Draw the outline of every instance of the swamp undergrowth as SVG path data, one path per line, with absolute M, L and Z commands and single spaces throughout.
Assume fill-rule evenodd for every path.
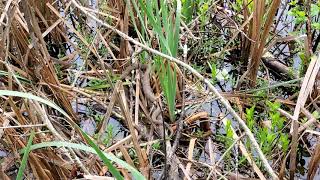
M 320 10 L 319 1 L 241 0 L 232 1 L 196 0 L 161 0 L 155 1 L 139 0 L 81 1 L 77 0 L 48 2 L 31 0 L 19 1 L 0 1 L 0 155 L 1 175 L 5 179 L 22 179 L 26 178 L 45 179 L 96 179 L 105 178 L 128 179 L 230 179 L 242 178 L 267 179 L 317 179 L 319 143 L 319 76 L 316 71 L 320 66 L 316 59 L 309 60 L 319 52 L 320 33 L 318 20 Z

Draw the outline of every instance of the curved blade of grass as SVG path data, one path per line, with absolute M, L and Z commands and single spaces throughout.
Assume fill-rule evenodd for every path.
M 114 177 L 118 180 L 122 180 L 124 179 L 121 175 L 119 171 L 120 170 L 118 170 L 114 167 L 110 161 L 99 148 L 88 136 L 84 131 L 80 129 L 81 132 L 84 137 L 91 147 L 95 150 L 97 154 L 100 158 L 105 164 L 108 168 L 108 169 Z
M 55 109 L 68 118 L 71 119 L 69 115 L 62 109 L 58 106 L 50 101 L 38 96 L 36 96 L 30 93 L 26 93 L 17 91 L 4 90 L 0 90 L 0 96 L 12 96 L 25 98 L 35 100 L 45 104 Z
M 97 154 L 97 153 L 94 148 L 87 146 L 83 144 L 79 144 L 61 141 L 54 141 L 50 142 L 44 142 L 32 145 L 30 148 L 31 151 L 34 150 L 43 148 L 48 147 L 66 147 L 80 150 L 95 154 Z M 107 157 L 110 160 L 114 162 L 131 172 L 134 178 L 134 179 L 141 180 L 145 180 L 145 178 L 140 172 L 130 165 L 128 164 L 124 161 L 118 158 L 112 154 L 104 152 L 102 152 L 106 158 Z M 20 153 L 24 153 L 26 149 L 25 147 L 24 149 L 22 149 Z
M 16 179 L 17 180 L 22 180 L 23 178 L 24 171 L 26 166 L 29 153 L 31 149 L 32 141 L 35 135 L 35 133 L 33 129 L 31 133 L 31 134 L 28 140 L 27 146 L 23 149 L 25 149 L 22 160 L 21 165 L 20 165 Z

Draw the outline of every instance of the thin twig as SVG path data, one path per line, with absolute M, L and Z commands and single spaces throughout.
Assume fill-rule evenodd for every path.
M 24 125 L 12 126 L 8 126 L 0 127 L 0 129 L 4 129 L 15 128 L 26 128 L 39 127 L 48 126 L 45 124 L 36 124 L 32 125 Z

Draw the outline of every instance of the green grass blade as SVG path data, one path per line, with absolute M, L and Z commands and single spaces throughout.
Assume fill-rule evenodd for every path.
M 140 5 L 142 9 L 146 14 L 148 18 L 150 24 L 153 28 L 155 32 L 158 37 L 160 45 L 162 52 L 167 54 L 170 55 L 171 55 L 170 47 L 169 47 L 168 43 L 163 34 L 161 24 L 160 17 L 156 17 L 156 15 L 154 15 L 153 10 L 152 2 L 148 1 L 145 2 L 147 3 L 146 6 L 143 0 L 139 0 Z
M 126 0 L 127 5 L 129 1 L 131 2 L 130 4 L 132 5 L 135 11 L 140 22 L 142 32 L 140 32 L 139 28 L 138 28 L 135 20 L 135 16 L 133 11 L 131 7 L 129 7 L 129 12 L 131 19 L 132 22 L 140 40 L 142 42 L 145 44 L 146 44 L 146 41 L 150 43 L 149 41 L 150 39 L 147 32 L 147 28 L 145 26 L 144 20 L 144 16 L 140 11 L 138 8 L 138 6 L 135 0 Z
M 175 26 L 174 31 L 175 29 L 174 38 L 172 40 L 173 44 L 172 51 L 171 49 L 172 53 L 172 54 L 175 58 L 177 55 L 178 49 L 179 35 L 180 29 L 181 13 L 181 1 L 179 0 L 177 0 L 177 5 L 175 22 Z
M 124 179 L 123 176 L 121 176 L 120 172 L 114 167 L 110 161 L 103 153 L 99 148 L 89 137 L 85 132 L 80 129 L 81 132 L 84 137 L 91 147 L 95 150 L 97 154 L 100 158 L 105 164 L 108 168 L 108 169 L 114 177 L 118 180 L 122 180 Z
M 170 8 L 168 4 L 164 4 L 166 3 L 164 1 L 160 1 L 161 12 L 160 13 L 162 14 L 160 14 L 162 22 L 164 29 L 167 34 L 166 33 L 167 38 L 171 33 L 168 33 L 173 29 L 170 29 L 170 19 L 168 15 L 168 8 Z M 170 40 L 168 37 L 167 40 L 169 39 Z M 170 41 L 169 42 L 170 44 Z
M 168 98 L 167 98 L 169 109 L 170 118 L 173 122 L 175 118 L 174 110 L 175 112 L 175 105 L 176 87 L 176 74 L 175 67 L 173 71 L 172 70 L 170 64 L 170 62 L 167 66 L 168 85 Z
M 96 154 L 97 154 L 96 150 L 91 147 L 87 146 L 83 144 L 79 144 L 61 141 L 52 141 L 50 142 L 44 142 L 32 145 L 30 148 L 31 151 L 34 150 L 49 147 L 66 147 L 74 149 L 76 149 L 91 153 Z M 108 159 L 116 163 L 124 168 L 130 172 L 131 172 L 134 178 L 134 179 L 141 180 L 145 180 L 145 178 L 140 172 L 130 165 L 128 164 L 124 161 L 118 158 L 117 157 L 110 153 L 102 152 Z M 24 153 L 26 150 L 26 148 L 25 148 L 20 151 L 20 154 Z
M 174 121 L 175 119 L 175 108 L 176 90 L 176 72 L 175 67 L 173 71 L 171 68 L 170 63 L 162 63 L 160 58 L 158 57 L 156 57 L 155 62 L 156 68 L 159 76 L 161 88 L 162 88 L 167 104 L 171 121 Z
M 18 173 L 16 179 L 17 180 L 22 180 L 23 178 L 24 171 L 26 167 L 27 163 L 28 156 L 31 148 L 30 148 L 32 144 L 32 141 L 35 135 L 35 133 L 33 129 L 30 136 L 31 137 L 29 137 L 27 145 L 24 152 L 21 164 L 19 168 Z
M 58 106 L 50 101 L 45 99 L 41 97 L 36 96 L 30 93 L 26 93 L 17 91 L 4 90 L 0 90 L 0 96 L 9 96 L 20 97 L 35 100 L 45 104 L 55 109 L 65 116 L 71 119 L 69 115 L 62 109 Z

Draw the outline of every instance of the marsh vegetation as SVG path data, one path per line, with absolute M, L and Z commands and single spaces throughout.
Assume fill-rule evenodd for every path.
M 0 0 L 0 179 L 202 179 L 319 179 L 320 147 L 319 135 L 320 101 L 320 58 L 319 54 L 320 31 L 320 2 L 315 0 L 149 0 Z

